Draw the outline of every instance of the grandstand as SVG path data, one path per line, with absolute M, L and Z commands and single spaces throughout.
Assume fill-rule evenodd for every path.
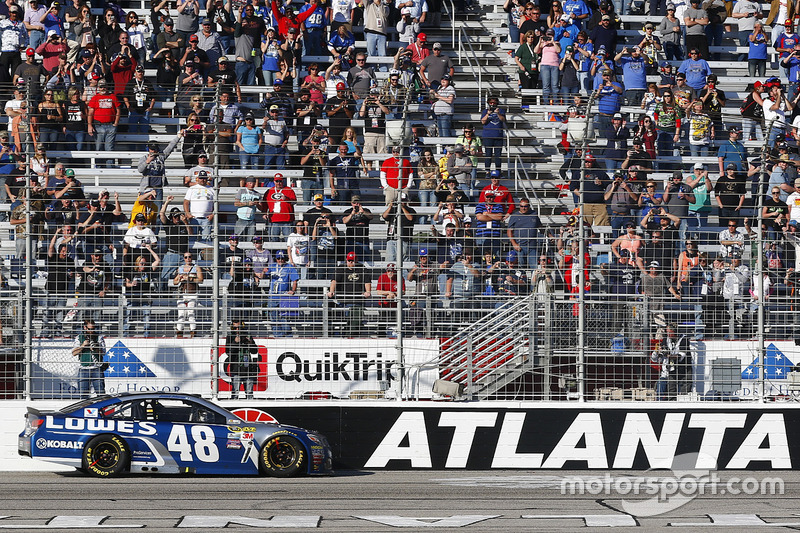
M 163 88 L 164 72 L 154 47 L 145 46 L 142 78 L 158 87 L 141 133 L 141 114 L 121 112 L 114 150 L 47 137 L 45 178 L 53 179 L 56 160 L 72 170 L 85 195 L 66 208 L 22 179 L 21 195 L 2 204 L 3 291 L 1 393 L 8 397 L 68 397 L 76 394 L 78 367 L 65 348 L 80 331 L 82 318 L 92 317 L 110 341 L 131 349 L 153 376 L 117 380 L 128 388 L 177 386 L 215 397 L 231 397 L 224 347 L 232 322 L 239 320 L 275 354 L 298 365 L 293 374 L 264 354 L 255 394 L 268 398 L 370 397 L 573 400 L 740 399 L 793 396 L 793 388 L 773 367 L 775 350 L 794 361 L 795 249 L 791 210 L 760 235 L 765 200 L 756 193 L 772 183 L 781 153 L 789 154 L 783 192 L 794 192 L 797 152 L 796 129 L 771 122 L 764 126 L 784 127 L 787 152 L 758 140 L 742 139 L 746 157 L 737 171 L 744 201 L 733 212 L 714 205 L 700 227 L 682 225 L 681 204 L 663 203 L 679 214 L 664 236 L 673 239 L 665 253 L 651 240 L 658 217 L 642 220 L 647 210 L 634 201 L 623 218 L 614 217 L 611 201 L 590 202 L 591 181 L 609 186 L 621 161 L 611 162 L 595 91 L 581 91 L 576 114 L 573 95 L 551 102 L 540 88 L 520 88 L 514 55 L 521 45 L 510 42 L 509 17 L 498 0 L 475 0 L 466 8 L 446 0 L 428 3 L 428 21 L 419 29 L 453 64 L 452 136 L 437 135 L 436 100 L 413 66 L 398 74 L 409 89 L 401 100 L 389 101 L 397 49 L 406 45 L 393 30 L 387 37 L 387 56 L 367 56 L 365 65 L 375 68 L 373 83 L 356 87 L 358 101 L 375 87 L 392 113 L 385 121 L 385 152 L 363 153 L 351 185 L 303 162 L 310 127 L 303 128 L 295 107 L 287 108 L 286 164 L 269 164 L 264 148 L 252 168 L 244 168 L 234 151 L 226 163 L 224 146 L 249 112 L 265 127 L 274 104 L 284 109 L 271 83 L 251 85 L 221 77 L 216 86 Z M 624 177 L 638 197 L 652 181 L 661 195 L 669 187 L 675 170 L 692 180 L 695 163 L 704 163 L 712 183 L 719 181 L 717 149 L 728 141 L 728 128 L 742 125 L 742 106 L 754 81 L 783 76 L 776 49 L 769 45 L 767 76 L 750 78 L 735 18 L 730 17 L 708 64 L 727 100 L 710 114 L 717 130 L 708 151 L 691 156 L 688 126 L 681 130 L 674 151 L 648 156 L 639 177 Z M 419 157 L 429 147 L 436 161 L 455 152 L 467 125 L 481 138 L 488 98 L 496 97 L 506 117 L 499 168 L 476 156 L 472 172 L 450 161 L 464 198 L 449 202 L 446 183 L 436 198 L 421 206 Z M 182 245 L 205 275 L 190 294 L 166 267 L 177 268 L 182 260 L 155 211 L 172 195 L 166 213 L 207 208 L 210 238 L 198 238 L 202 225 Z M 351 389 L 321 377 L 336 350 L 359 349 L 373 362 L 393 352 L 395 375 L 375 376 L 363 366 L 366 388 Z M 154 141 L 163 157 L 166 182 L 154 207 L 142 206 L 143 185 L 139 164 Z M 243 206 L 235 204 L 248 176 L 254 176 L 261 202 L 250 225 L 264 243 L 258 246 L 244 233 L 231 250 L 228 237 L 237 234 Z M 415 182 L 388 205 L 384 162 L 393 161 L 393 145 L 414 165 Z M 664 16 L 620 14 L 617 53 L 640 43 L 646 22 L 658 23 Z M 297 96 L 313 62 L 325 70 L 332 62 L 331 54 L 297 54 L 296 76 L 277 91 Z M 209 153 L 210 187 L 184 203 L 199 151 Z M 201 149 L 187 152 L 187 97 L 200 98 Z M 151 252 L 124 239 L 139 212 L 157 236 Z M 326 116 L 313 121 L 330 134 L 326 158 L 336 158 L 342 119 L 325 103 Z M 77 227 L 78 237 L 67 239 L 68 276 L 57 280 L 52 269 L 65 225 Z M 242 98 L 233 125 L 209 114 L 222 101 L 223 86 Z M 40 91 L 38 79 L 14 85 L 30 108 L 38 108 L 43 92 L 67 92 L 58 86 Z M 338 231 L 309 241 L 322 209 L 311 198 L 320 193 Z M 106 190 L 110 193 L 101 235 L 91 233 L 90 205 Z M 359 154 L 372 124 L 357 113 L 343 122 L 355 129 Z M 97 44 L 105 50 L 107 8 L 92 7 Z M 42 171 L 36 141 L 17 147 L 27 155 L 26 176 Z M 636 100 L 618 108 L 632 131 L 646 111 Z M 153 20 L 148 5 L 124 1 L 110 12 L 137 13 L 139 20 Z M 369 46 L 363 16 L 352 25 L 356 56 Z M 348 212 L 355 207 L 330 185 L 358 194 L 371 219 Z M 6 114 L 13 140 L 38 126 Z M 737 220 L 736 245 L 719 244 L 730 217 Z M 525 200 L 542 224 L 526 233 L 531 220 L 519 214 Z M 612 222 L 592 224 L 598 204 L 607 204 Z M 707 255 L 710 281 L 706 284 L 696 252 Z M 245 63 L 232 45 L 224 54 L 230 64 Z M 295 221 L 310 221 L 305 234 L 290 236 Z M 627 221 L 641 244 L 625 246 Z M 647 82 L 663 83 L 658 67 L 648 72 Z M 104 277 L 93 276 L 93 254 L 98 255 Z M 112 89 L 120 82 L 107 69 L 102 75 Z M 654 64 L 683 65 L 658 53 Z M 6 173 L 17 172 L 14 162 L 0 157 Z M 273 178 L 282 174 L 296 201 Z M 783 29 L 764 28 L 773 44 Z M 499 207 L 486 191 L 513 202 Z M 161 10 L 183 25 L 174 6 Z M 271 16 L 261 0 L 255 17 Z M 147 276 L 132 265 L 141 254 Z M 620 249 L 632 251 L 628 262 L 618 261 Z M 587 159 L 608 168 L 605 179 Z M 257 276 L 243 266 L 247 263 L 264 268 Z M 199 19 L 206 17 L 210 4 L 199 6 Z M 141 35 L 147 44 L 153 36 L 150 28 Z M 181 136 L 172 153 L 162 152 Z M 116 194 L 122 215 L 113 212 Z M 446 203 L 458 204 L 450 216 Z M 685 252 L 687 238 L 696 248 Z M 614 78 L 626 75 L 618 65 Z

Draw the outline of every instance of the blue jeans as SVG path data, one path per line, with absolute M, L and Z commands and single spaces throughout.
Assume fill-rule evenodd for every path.
M 627 89 L 624 94 L 624 98 L 626 102 L 626 105 L 633 106 L 637 106 L 641 105 L 644 96 L 645 90 L 643 89 Z
M 484 137 L 482 140 L 483 142 L 485 161 L 485 168 L 487 171 L 491 169 L 491 164 L 494 163 L 495 169 L 500 170 L 501 168 L 501 158 L 504 142 L 503 138 Z
M 776 137 L 780 134 L 784 134 L 785 132 L 783 127 L 778 127 L 774 126 L 770 128 L 768 142 L 769 146 L 774 146 L 776 142 Z
M 160 281 L 162 290 L 168 290 L 170 283 L 174 276 L 177 268 L 182 262 L 182 258 L 180 254 L 173 252 L 167 251 L 162 258 L 161 266 Z
M 519 265 L 528 269 L 535 270 L 538 264 L 538 248 L 532 245 L 526 246 L 521 245 L 518 254 Z
M 709 145 L 706 144 L 702 145 L 689 144 L 690 152 L 692 157 L 706 157 L 709 152 Z
M 634 219 L 629 215 L 613 213 L 613 211 L 610 216 L 610 223 L 611 227 L 614 231 L 613 235 L 616 235 L 619 230 L 622 229 L 627 222 L 634 222 Z
M 378 57 L 386 56 L 386 44 L 387 40 L 386 36 L 373 33 L 369 33 L 365 32 L 365 36 L 367 45 L 367 52 L 368 56 L 380 56 Z M 387 71 L 387 66 L 384 64 L 380 66 L 380 71 Z
M 98 124 L 94 124 L 95 150 L 98 151 L 113 152 L 115 149 L 117 127 L 112 124 Z M 106 167 L 111 169 L 114 159 L 108 159 L 106 162 Z
M 704 227 L 708 226 L 708 211 L 693 211 L 689 210 L 687 220 L 689 230 L 699 230 Z
M 592 82 L 589 71 L 578 71 L 577 75 L 579 82 L 579 88 L 587 95 L 591 94 L 592 91 L 591 86 Z
M 90 394 L 90 389 L 94 388 L 94 392 L 98 395 L 105 394 L 104 377 L 104 373 L 98 368 L 81 366 L 78 374 L 79 388 L 80 394 L 82 398 L 88 398 Z
M 705 33 L 708 40 L 708 46 L 721 46 L 723 33 L 723 24 L 708 24 L 705 28 Z M 719 61 L 720 57 L 720 53 L 711 53 L 709 58 L 705 58 L 703 59 Z
M 509 42 L 518 46 L 520 41 L 520 32 L 519 27 L 511 22 L 512 19 L 509 13 L 507 26 L 509 33 Z
M 665 55 L 667 60 L 683 60 L 683 50 L 681 46 L 677 44 L 669 42 L 665 42 L 664 47 Z
M 128 132 L 132 134 L 141 135 L 141 142 L 137 143 L 138 149 L 144 149 L 145 146 L 146 136 L 149 131 L 149 115 L 146 113 L 142 113 L 137 110 L 130 110 L 128 118 Z
M 550 101 L 552 101 L 558 93 L 559 89 L 559 70 L 557 66 L 541 65 L 540 68 L 540 78 L 542 82 L 543 99 L 543 103 L 546 104 Z
M 39 45 L 45 41 L 45 35 L 44 31 L 36 29 L 31 29 L 33 30 L 29 30 L 29 47 L 35 50 Z
M 200 239 L 208 241 L 211 237 L 211 233 L 213 225 L 212 221 L 205 217 L 195 217 L 191 219 L 200 229 Z
M 446 114 L 442 114 L 440 115 L 436 115 L 437 125 L 439 132 L 439 137 L 450 137 L 454 136 L 452 128 L 452 115 Z
M 320 27 L 319 29 L 311 29 L 306 31 L 304 41 L 305 51 L 307 56 L 318 56 L 327 55 L 327 51 L 323 49 L 323 31 Z M 374 55 L 370 51 L 369 56 Z M 385 55 L 385 53 L 381 55 Z
M 429 206 L 432 207 L 437 205 L 435 190 L 431 189 L 420 189 L 418 192 L 420 204 L 420 207 L 425 207 Z M 418 220 L 418 223 L 425 224 L 430 217 L 423 215 L 421 215 Z
M 234 234 L 238 236 L 241 241 L 250 242 L 255 235 L 256 225 L 255 220 L 245 220 L 237 218 L 234 227 Z
M 38 139 L 38 143 L 43 144 L 48 151 L 55 151 L 59 149 L 58 144 L 60 132 L 57 130 L 44 127 L 40 127 Z
M 269 225 L 269 230 L 270 240 L 274 242 L 284 241 L 290 234 L 292 229 L 293 223 L 291 222 L 276 222 Z
M 657 138 L 657 153 L 659 157 L 672 157 L 674 148 L 674 133 L 659 130 Z M 657 168 L 661 170 L 669 170 L 674 166 L 670 163 L 657 163 Z
M 235 61 L 235 70 L 237 81 L 240 85 L 255 85 L 255 66 L 253 62 L 241 61 Z
M 281 170 L 285 169 L 286 157 L 286 149 L 279 146 L 264 145 L 264 154 L 265 160 L 264 169 L 269 170 Z
M 239 152 L 240 165 L 241 169 L 246 170 L 248 169 L 257 170 L 258 168 L 259 153 L 250 153 L 243 151 Z
M 87 139 L 88 134 L 84 131 L 68 131 L 65 135 L 65 142 L 67 147 L 75 151 L 81 151 L 84 149 Z

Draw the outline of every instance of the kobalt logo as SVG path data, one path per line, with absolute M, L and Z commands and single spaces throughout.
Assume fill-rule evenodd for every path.
M 42 438 L 38 438 L 36 442 L 37 448 L 42 449 L 50 448 L 65 449 L 83 449 L 83 443 L 74 441 L 50 440 Z

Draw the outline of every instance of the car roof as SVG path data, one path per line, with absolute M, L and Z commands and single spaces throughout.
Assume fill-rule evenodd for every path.
M 82 408 L 98 405 L 110 405 L 124 401 L 137 400 L 169 399 L 178 400 L 188 400 L 208 407 L 215 410 L 224 412 L 229 414 L 231 418 L 239 418 L 226 409 L 218 405 L 213 403 L 199 395 L 183 393 L 139 392 L 124 392 L 112 395 L 110 394 L 101 395 L 89 399 L 85 399 L 70 405 L 61 410 L 62 413 L 70 413 Z

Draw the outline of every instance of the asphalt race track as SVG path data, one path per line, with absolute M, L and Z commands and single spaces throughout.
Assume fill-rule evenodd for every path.
M 237 530 L 241 531 L 315 529 L 326 531 L 378 531 L 435 529 L 439 531 L 589 531 L 617 529 L 648 531 L 669 527 L 670 531 L 779 531 L 800 530 L 800 472 L 726 472 L 716 474 L 720 481 L 703 485 L 706 495 L 696 496 L 702 479 L 685 475 L 675 479 L 671 472 L 603 472 L 507 471 L 458 471 L 370 472 L 340 472 L 331 477 L 286 479 L 182 476 L 129 476 L 112 480 L 91 478 L 79 473 L 0 473 L 0 530 L 112 531 L 139 530 L 153 533 L 181 529 L 192 531 Z M 778 479 L 782 484 L 775 495 L 757 493 Z M 666 497 L 630 494 L 637 488 L 641 491 L 658 489 Z M 565 477 L 571 481 L 576 494 L 562 494 Z

